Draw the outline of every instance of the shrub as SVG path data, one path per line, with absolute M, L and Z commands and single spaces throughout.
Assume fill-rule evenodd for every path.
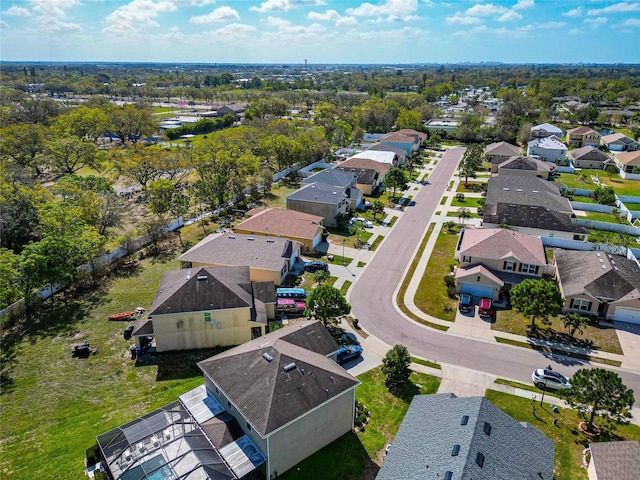
M 465 199 L 465 197 L 464 193 L 460 192 L 456 194 L 455 198 L 459 201 L 464 201 Z
M 455 280 L 453 276 L 451 275 L 445 275 L 444 278 L 444 283 L 445 283 L 447 287 L 455 286 Z
M 447 286 L 447 293 L 448 297 L 452 299 L 456 299 L 457 297 L 457 292 L 455 286 Z

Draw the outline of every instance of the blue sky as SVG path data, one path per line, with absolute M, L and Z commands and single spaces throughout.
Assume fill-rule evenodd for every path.
M 495 0 L 484 2 L 473 0 L 68 0 L 3 0 L 0 4 L 0 59 L 18 61 L 73 61 L 251 63 L 321 63 L 409 63 L 452 62 L 565 63 L 589 62 L 606 63 L 640 63 L 640 0 L 613 1 L 609 0 Z

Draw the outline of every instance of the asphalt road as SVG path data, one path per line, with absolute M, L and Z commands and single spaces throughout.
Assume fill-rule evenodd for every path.
M 436 330 L 425 328 L 402 315 L 393 305 L 393 298 L 407 266 L 412 260 L 434 212 L 465 149 L 458 147 L 447 150 L 429 177 L 429 184 L 422 187 L 413 198 L 415 205 L 407 208 L 392 230 L 352 287 L 349 298 L 353 313 L 365 330 L 390 345 L 402 344 L 406 346 L 411 354 L 427 358 L 442 364 L 454 365 L 530 384 L 532 371 L 550 364 L 557 370 L 568 376 L 588 363 L 567 357 L 554 356 L 523 348 L 460 337 Z M 636 406 L 640 404 L 640 374 L 615 368 L 611 368 L 619 373 L 625 384 L 636 392 Z

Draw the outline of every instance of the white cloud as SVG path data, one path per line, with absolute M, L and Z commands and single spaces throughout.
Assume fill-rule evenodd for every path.
M 31 16 L 31 14 L 29 10 L 25 8 L 16 6 L 13 6 L 2 12 L 3 15 L 14 16 Z
M 269 26 L 279 27 L 292 25 L 290 24 L 292 23 L 288 21 L 278 17 L 272 17 L 270 16 L 266 18 L 265 23 Z
M 354 26 L 358 24 L 358 20 L 354 17 L 345 16 L 336 21 L 336 26 L 339 27 L 345 27 Z
M 595 16 L 604 14 L 617 13 L 622 13 L 629 12 L 640 11 L 640 3 L 623 2 L 615 4 L 603 8 L 597 9 L 591 9 L 587 11 L 587 15 L 591 16 Z
M 497 15 L 506 13 L 508 10 L 506 7 L 489 3 L 490 4 L 477 4 L 467 9 L 465 12 L 468 15 L 484 17 L 484 16 Z
M 454 36 L 463 37 L 468 37 L 485 35 L 494 37 L 510 39 L 525 38 L 538 31 L 546 29 L 558 29 L 566 26 L 565 22 L 546 22 L 548 23 L 536 24 L 531 24 L 513 28 L 502 27 L 498 28 L 490 28 L 485 25 L 481 25 L 470 28 L 471 29 L 457 31 L 453 33 Z
M 524 17 L 519 13 L 513 10 L 509 10 L 503 14 L 499 17 L 498 16 L 498 21 L 504 22 L 520 20 Z
M 514 10 L 523 9 L 529 8 L 534 6 L 536 1 L 532 0 L 518 0 L 516 4 L 512 7 Z
M 324 0 L 266 0 L 258 7 L 254 6 L 249 9 L 260 13 L 278 11 L 287 11 L 302 6 L 322 6 L 327 4 Z
M 463 25 L 467 25 L 478 24 L 482 22 L 480 18 L 473 16 L 469 16 L 465 15 L 461 12 L 456 12 L 453 16 L 445 17 L 445 22 L 450 25 L 458 24 Z
M 221 6 L 210 13 L 206 15 L 196 16 L 192 16 L 189 21 L 190 23 L 195 24 L 205 24 L 220 23 L 240 19 L 239 15 L 237 11 L 228 6 Z
M 414 13 L 417 9 L 417 0 L 386 0 L 382 3 L 374 4 L 367 2 L 363 3 L 357 7 L 353 8 L 348 8 L 346 11 L 347 15 L 358 17 L 383 17 L 408 21 L 416 19 Z
M 566 12 L 562 13 L 562 16 L 565 16 L 575 18 L 582 16 L 583 10 L 581 6 L 578 7 L 573 9 Z
M 331 21 L 338 21 L 341 17 L 336 10 L 327 10 L 323 13 L 315 12 L 309 12 L 307 16 L 308 20 Z
M 40 32 L 82 31 L 82 27 L 78 24 L 67 21 L 67 10 L 80 4 L 79 0 L 29 0 L 32 9 L 37 15 L 36 22 L 39 33 Z
M 575 35 L 581 33 L 581 31 L 579 29 L 576 28 L 569 30 L 568 34 Z
M 431 0 L 421 0 L 426 6 L 430 7 L 434 6 L 434 2 Z
M 537 24 L 535 26 L 536 29 L 558 29 L 562 28 L 566 26 L 566 22 L 549 21 L 549 22 Z
M 308 25 L 295 25 L 286 20 L 272 17 L 268 17 L 267 22 L 270 26 L 278 27 L 276 32 L 264 32 L 264 38 L 268 41 L 273 41 L 280 45 L 284 42 L 298 42 L 308 40 L 321 41 L 323 36 L 327 31 L 323 25 L 316 23 Z
M 584 22 L 592 25 L 597 27 L 606 23 L 607 23 L 608 19 L 605 17 L 597 17 L 599 18 L 591 19 L 585 19 Z
M 3 29 L 8 29 L 10 28 L 9 24 L 2 20 L 0 20 L 0 27 Z
M 627 19 L 620 25 L 623 27 L 640 27 L 640 19 Z
M 29 0 L 29 4 L 32 6 L 33 10 L 43 15 L 47 15 L 57 17 L 66 17 L 66 11 L 72 7 L 80 4 L 80 0 Z
M 154 19 L 158 17 L 160 13 L 173 12 L 177 10 L 176 5 L 169 1 L 162 0 L 157 2 L 150 0 L 134 0 L 127 4 L 119 7 L 105 18 L 106 27 L 103 30 L 104 33 L 113 34 L 124 34 L 139 33 L 143 32 L 150 27 L 156 27 L 160 25 Z
M 233 23 L 224 26 L 210 33 L 213 34 L 216 41 L 221 41 L 224 43 L 231 43 L 245 39 L 251 34 L 257 30 L 255 27 L 250 25 L 237 23 Z

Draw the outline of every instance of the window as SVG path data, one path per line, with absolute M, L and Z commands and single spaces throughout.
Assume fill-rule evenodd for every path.
M 252 430 L 251 426 L 247 421 L 246 426 L 249 432 L 250 431 Z
M 460 446 L 461 445 L 455 444 L 452 450 L 451 456 L 457 456 L 459 454 Z
M 522 264 L 521 267 L 521 272 L 524 273 L 536 274 L 539 268 L 535 265 L 529 264 Z
M 577 298 L 576 299 L 572 299 L 571 303 L 570 308 L 579 310 L 584 311 L 590 311 L 591 305 L 593 303 L 585 299 Z
M 211 317 L 211 313 L 209 312 L 204 312 L 204 322 L 207 323 L 211 323 L 212 319 Z
M 485 458 L 483 454 L 479 452 L 478 453 L 476 457 L 476 462 L 479 467 L 482 468 L 484 463 Z
M 484 427 L 483 429 L 484 433 L 488 436 L 490 436 L 492 427 L 491 426 L 488 422 L 486 422 L 484 423 Z
M 469 256 L 464 255 L 462 258 L 462 261 L 465 263 L 470 263 L 471 261 L 471 257 Z
M 462 418 L 461 425 L 466 425 L 468 424 L 469 416 L 465 415 Z
M 504 264 L 504 270 L 509 271 L 514 271 L 515 269 L 515 263 L 512 261 L 505 261 Z

